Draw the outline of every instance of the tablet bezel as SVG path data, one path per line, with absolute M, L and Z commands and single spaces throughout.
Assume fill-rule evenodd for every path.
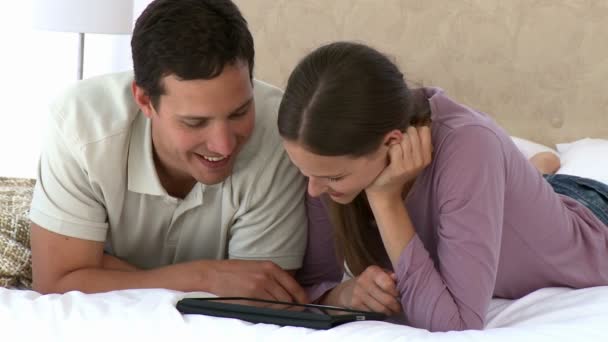
M 327 329 L 346 322 L 372 320 L 384 320 L 388 317 L 382 313 L 358 310 L 342 307 L 314 304 L 303 304 L 244 297 L 185 297 L 177 303 L 177 307 L 180 312 L 187 314 L 202 314 L 219 317 L 237 318 L 254 323 L 265 323 L 298 326 L 320 329 Z M 249 301 L 267 304 L 316 309 L 321 312 L 300 311 L 249 305 L 238 303 L 227 303 L 224 301 Z M 326 310 L 340 311 L 340 313 L 331 313 Z

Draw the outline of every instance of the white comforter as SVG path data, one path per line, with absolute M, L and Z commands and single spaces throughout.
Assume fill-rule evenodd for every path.
M 185 296 L 198 295 L 158 289 L 117 291 L 93 295 L 71 292 L 64 295 L 41 295 L 32 291 L 0 289 L 0 341 L 101 341 L 107 342 L 126 341 L 170 341 L 174 342 L 191 341 L 338 341 L 347 340 L 351 342 L 363 340 L 376 341 L 564 341 L 574 342 L 608 341 L 608 286 L 577 290 L 558 288 L 542 289 L 518 300 L 493 300 L 489 312 L 486 330 L 442 333 L 431 333 L 427 331 L 383 322 L 353 322 L 326 331 L 292 327 L 283 327 L 266 324 L 253 324 L 239 320 L 195 315 L 181 315 L 175 308 L 175 303 Z

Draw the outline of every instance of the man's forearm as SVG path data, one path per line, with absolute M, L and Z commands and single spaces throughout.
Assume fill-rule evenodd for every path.
M 116 258 L 114 259 L 104 257 L 104 268 L 107 260 L 114 269 L 100 268 L 85 268 L 76 270 L 66 274 L 57 280 L 52 288 L 46 289 L 35 289 L 42 292 L 53 293 L 63 293 L 74 290 L 86 293 L 93 293 L 127 289 L 156 288 L 163 288 L 181 291 L 209 291 L 200 267 L 196 272 L 192 264 L 178 264 L 150 270 L 133 270 L 129 264 Z
M 109 270 L 128 271 L 135 271 L 139 270 L 137 267 L 123 260 L 111 255 L 104 253 L 103 258 L 103 269 Z
M 186 292 L 199 291 L 213 293 L 220 296 L 237 296 L 305 303 L 308 301 L 305 291 L 300 287 L 292 276 L 277 265 L 269 261 L 237 260 L 200 260 L 167 266 L 149 270 L 132 270 L 132 266 L 119 259 L 107 257 L 100 255 L 101 259 L 99 265 L 78 268 L 68 272 L 60 273 L 37 282 L 34 276 L 34 290 L 43 293 L 63 293 L 74 290 L 86 293 L 94 293 L 128 289 L 162 288 Z

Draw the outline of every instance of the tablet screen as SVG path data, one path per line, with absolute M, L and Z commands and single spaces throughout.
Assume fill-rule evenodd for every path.
M 313 304 L 303 304 L 275 301 L 250 298 L 234 297 L 220 297 L 218 298 L 197 298 L 200 300 L 216 302 L 229 304 L 233 304 L 266 308 L 280 310 L 285 310 L 299 312 L 305 312 L 317 314 L 334 316 L 339 315 L 349 315 L 361 313 L 361 311 L 344 308 Z

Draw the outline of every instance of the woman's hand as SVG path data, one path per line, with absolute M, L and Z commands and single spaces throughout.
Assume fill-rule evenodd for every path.
M 429 126 L 422 126 L 418 127 L 410 126 L 404 134 L 401 142 L 396 142 L 389 146 L 388 156 L 389 162 L 387 166 L 370 186 L 366 190 L 369 199 L 371 197 L 385 196 L 393 200 L 401 199 L 404 188 L 409 184 L 431 163 L 433 147 L 431 141 L 431 134 Z
M 396 277 L 394 273 L 385 270 L 377 266 L 372 265 L 357 277 L 344 282 L 334 289 L 328 296 L 327 304 L 343 306 L 355 309 L 385 313 L 389 316 L 401 312 L 401 305 L 399 299 L 399 294 L 396 287 Z

